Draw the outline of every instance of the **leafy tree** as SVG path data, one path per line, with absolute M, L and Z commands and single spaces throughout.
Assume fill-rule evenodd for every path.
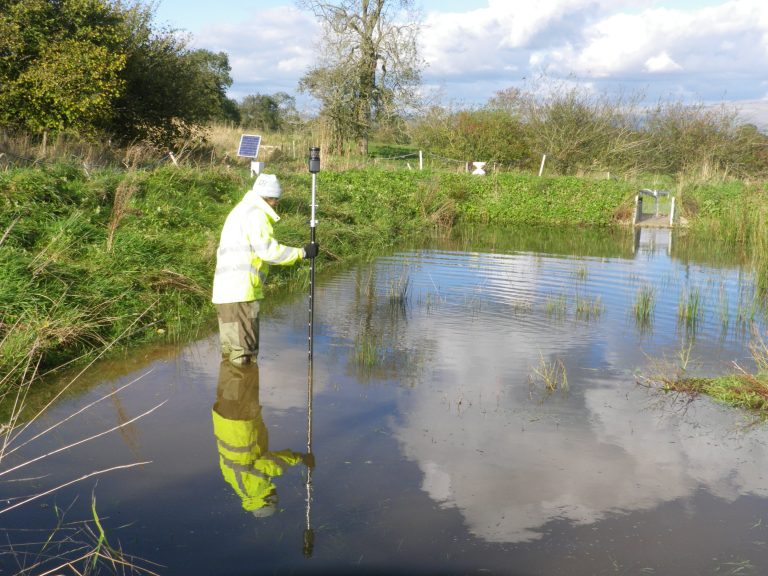
M 103 0 L 6 0 L 0 4 L 0 121 L 37 131 L 74 129 L 87 132 L 110 123 L 112 99 L 124 88 L 120 72 L 126 60 L 124 31 L 118 26 L 120 17 L 114 6 Z
M 279 92 L 272 95 L 257 94 L 246 96 L 238 106 L 242 125 L 249 128 L 254 128 L 271 131 L 276 131 L 285 129 L 287 125 L 298 123 L 298 115 L 295 105 L 295 98 L 284 92 Z
M 217 54 L 206 50 L 187 50 L 187 40 L 168 30 L 155 30 L 152 26 L 152 13 L 150 8 L 136 5 L 125 11 L 124 26 L 128 32 L 125 50 L 127 56 L 125 66 L 121 74 L 125 82 L 125 89 L 115 101 L 114 131 L 125 140 L 148 139 L 160 144 L 169 145 L 177 138 L 184 138 L 194 131 L 195 125 L 214 119 L 238 119 L 232 103 L 226 97 L 225 90 L 232 83 L 227 55 L 222 52 Z
M 122 140 L 146 139 L 165 145 L 192 132 L 197 125 L 215 118 L 238 120 L 236 105 L 225 96 L 226 89 L 231 83 L 227 54 L 187 49 L 187 41 L 170 30 L 156 30 L 152 24 L 153 8 L 139 3 L 125 3 L 120 0 L 0 0 L 0 123 L 37 132 L 72 130 L 85 134 L 105 131 Z
M 420 27 L 413 11 L 413 0 L 341 0 L 334 2 L 319 0 L 298 0 L 299 6 L 307 8 L 322 22 L 324 33 L 320 62 L 310 69 L 300 82 L 300 89 L 309 93 L 322 103 L 321 117 L 330 128 L 333 146 L 338 148 L 347 140 L 359 141 L 361 153 L 367 154 L 368 138 L 376 124 L 397 116 L 399 111 L 415 102 L 419 83 L 421 62 L 417 51 L 417 36 Z

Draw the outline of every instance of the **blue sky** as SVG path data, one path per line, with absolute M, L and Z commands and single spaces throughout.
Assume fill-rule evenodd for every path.
M 540 91 L 543 85 L 533 80 L 545 78 L 548 85 L 574 84 L 597 93 L 640 93 L 647 103 L 663 99 L 710 103 L 733 102 L 749 116 L 768 108 L 768 1 L 759 0 L 415 0 L 423 14 L 420 50 L 426 64 L 423 75 L 424 93 L 447 105 L 480 105 L 497 91 L 509 87 Z M 218 2 L 159 0 L 155 22 L 190 32 L 194 46 L 229 53 L 233 82 L 229 96 L 238 99 L 253 93 L 296 92 L 298 80 L 314 60 L 320 27 L 311 14 L 300 11 L 292 0 L 222 0 Z M 300 98 L 300 103 L 309 108 L 312 103 Z

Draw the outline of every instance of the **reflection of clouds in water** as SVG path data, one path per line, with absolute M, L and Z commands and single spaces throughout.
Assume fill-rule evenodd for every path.
M 689 497 L 702 485 L 714 495 L 731 500 L 746 492 L 768 496 L 764 475 L 768 458 L 765 432 L 758 431 L 745 435 L 733 433 L 741 417 L 737 411 L 724 410 L 701 399 L 685 417 L 677 413 L 664 414 L 649 408 L 646 390 L 636 388 L 632 380 L 621 382 L 578 381 L 570 376 L 572 391 L 566 399 L 551 398 L 541 406 L 528 397 L 526 363 L 538 355 L 535 341 L 511 343 L 474 334 L 457 344 L 442 340 L 446 348 L 440 353 L 456 371 L 440 373 L 439 381 L 419 387 L 411 397 L 402 426 L 396 432 L 407 457 L 417 461 L 424 474 L 422 488 L 444 506 L 454 506 L 461 511 L 473 533 L 490 542 L 517 542 L 539 538 L 545 523 L 559 518 L 578 523 L 593 523 L 611 513 L 655 508 L 662 502 Z M 460 398 L 465 409 L 456 410 Z
M 407 338 L 415 345 L 424 334 L 434 343 L 434 369 L 400 408 L 405 415 L 396 433 L 407 457 L 418 462 L 424 475 L 422 487 L 437 502 L 460 509 L 472 532 L 488 541 L 515 542 L 539 538 L 547 522 L 558 519 L 590 524 L 612 513 L 653 509 L 661 503 L 690 497 L 702 486 L 715 496 L 731 500 L 746 492 L 768 497 L 762 472 L 767 464 L 766 432 L 733 433 L 741 417 L 738 411 L 721 409 L 702 398 L 684 415 L 650 409 L 647 390 L 637 388 L 630 372 L 643 358 L 631 325 L 604 317 L 600 323 L 556 322 L 535 311 L 520 315 L 505 307 L 520 297 L 575 289 L 568 268 L 573 262 L 550 262 L 561 272 L 539 274 L 527 262 L 501 256 L 480 281 L 490 300 L 467 321 L 467 310 L 438 308 L 425 315 L 411 315 Z M 528 377 L 541 360 L 549 362 L 556 356 L 566 362 L 571 392 L 565 397 L 554 396 L 541 405 L 529 396 Z M 583 369 L 614 366 L 627 376 L 583 380 L 598 373 Z M 622 275 L 593 278 L 618 293 L 626 289 Z M 699 350 L 711 363 L 719 361 L 714 342 Z M 675 330 L 650 343 L 666 350 Z M 457 287 L 467 278 L 454 272 Z M 516 265 L 527 274 L 510 273 Z M 653 263 L 640 260 L 641 268 Z M 607 315 L 622 312 L 609 308 Z
M 705 399 L 698 401 L 684 414 L 668 414 L 663 417 L 651 410 L 636 411 L 637 401 L 613 391 L 603 389 L 586 392 L 587 407 L 595 417 L 593 426 L 599 438 L 617 445 L 656 474 L 670 474 L 676 472 L 695 484 L 700 484 L 717 497 L 731 501 L 746 493 L 767 497 L 766 470 L 768 463 L 768 430 L 763 429 L 750 432 L 738 432 L 745 416 L 739 411 L 719 406 Z M 634 433 L 627 433 L 627 414 L 633 413 Z

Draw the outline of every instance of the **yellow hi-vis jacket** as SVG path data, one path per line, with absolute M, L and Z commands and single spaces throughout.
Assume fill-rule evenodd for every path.
M 267 505 L 267 498 L 277 490 L 271 478 L 283 474 L 284 467 L 299 464 L 302 460 L 302 454 L 288 450 L 267 452 L 267 429 L 260 415 L 254 420 L 231 420 L 223 417 L 213 410 L 213 427 L 217 441 L 221 471 L 224 478 L 241 499 L 243 508 L 251 512 Z
M 275 240 L 273 233 L 273 225 L 280 218 L 264 199 L 253 191 L 249 191 L 233 209 L 228 216 L 223 227 L 217 254 L 217 263 L 214 277 L 212 303 L 219 304 L 253 301 L 263 299 L 263 286 L 269 271 L 269 264 L 282 265 L 289 265 L 304 257 L 303 249 L 282 245 Z

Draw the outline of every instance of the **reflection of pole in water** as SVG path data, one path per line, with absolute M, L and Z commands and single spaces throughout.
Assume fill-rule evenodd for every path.
M 311 526 L 312 481 L 312 466 L 307 466 L 306 495 L 306 526 L 304 531 L 303 546 L 303 553 L 306 558 L 312 555 L 314 543 L 314 533 Z M 313 391 L 313 363 L 311 355 L 309 359 L 307 390 L 307 453 L 312 459 L 312 413 Z

